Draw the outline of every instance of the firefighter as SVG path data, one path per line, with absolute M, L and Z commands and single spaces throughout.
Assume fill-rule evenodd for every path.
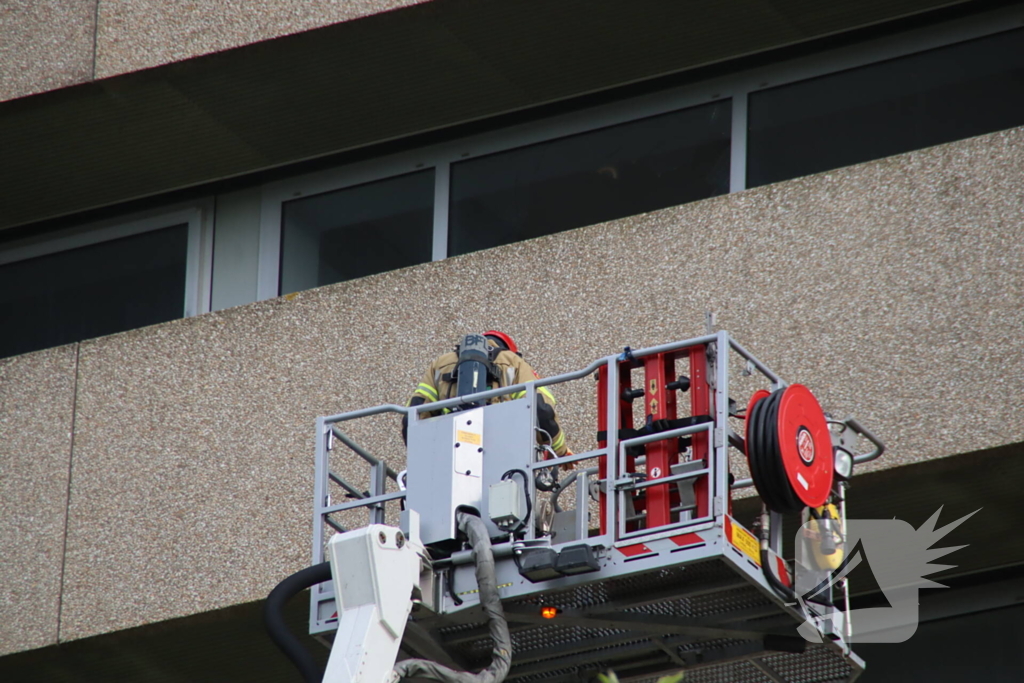
M 505 333 L 493 329 L 482 334 L 491 352 L 489 386 L 480 389 L 494 388 L 524 383 L 540 377 L 523 358 L 514 341 Z M 443 354 L 432 362 L 406 405 L 413 406 L 452 398 L 457 395 L 456 369 L 460 361 L 460 354 L 454 351 Z M 539 398 L 537 409 L 537 425 L 549 435 L 551 448 L 558 457 L 565 456 L 568 451 L 564 434 L 557 422 L 554 406 L 556 402 L 553 395 L 547 387 L 541 387 L 536 390 Z M 502 396 L 491 401 L 514 400 L 525 396 L 525 390 Z M 403 440 L 407 438 L 407 421 L 403 419 Z M 550 443 L 543 435 L 538 434 L 538 443 Z M 431 416 L 439 413 L 426 413 Z

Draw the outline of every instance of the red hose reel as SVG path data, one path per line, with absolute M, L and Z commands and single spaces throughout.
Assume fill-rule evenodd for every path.
M 805 507 L 818 507 L 824 504 L 832 488 L 834 473 L 834 458 L 831 434 L 824 413 L 817 400 L 806 386 L 795 384 L 771 393 L 765 390 L 755 392 L 748 405 L 746 416 L 746 451 L 752 478 L 758 492 L 769 509 L 781 513 L 798 511 Z

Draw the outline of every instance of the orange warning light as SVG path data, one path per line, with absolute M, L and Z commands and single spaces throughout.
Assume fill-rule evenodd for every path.
M 541 606 L 541 616 L 546 619 L 553 619 L 558 613 L 558 608 L 551 606 Z

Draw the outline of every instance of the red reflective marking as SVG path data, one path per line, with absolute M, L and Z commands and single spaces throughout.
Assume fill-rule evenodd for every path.
M 689 533 L 671 537 L 671 539 L 677 546 L 685 546 L 700 543 L 704 543 L 704 539 L 695 533 Z
M 783 558 L 776 557 L 778 573 L 781 581 L 785 586 L 790 587 L 791 585 L 791 580 Z
M 654 553 L 649 547 L 642 543 L 634 545 L 619 547 L 618 550 L 628 557 L 632 557 L 645 554 Z

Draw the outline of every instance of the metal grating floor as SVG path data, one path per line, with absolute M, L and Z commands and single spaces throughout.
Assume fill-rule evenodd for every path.
M 508 604 L 547 604 L 556 605 L 563 609 L 580 609 L 604 604 L 610 601 L 621 601 L 633 598 L 639 601 L 652 594 L 669 589 L 732 581 L 738 585 L 741 581 L 733 570 L 717 559 L 683 566 L 666 567 L 649 572 L 561 590 L 537 594 Z
M 766 655 L 757 661 L 777 673 L 790 683 L 820 683 L 847 680 L 854 672 L 853 667 L 839 656 L 836 652 L 822 648 L 815 648 L 801 654 L 779 653 Z M 686 683 L 774 683 L 774 679 L 750 661 L 738 661 L 723 665 L 688 672 L 685 679 Z M 650 678 L 650 683 L 654 683 L 658 678 Z
M 686 683 L 773 683 L 779 679 L 793 683 L 822 683 L 849 680 L 860 671 L 833 648 L 809 645 L 804 652 L 782 652 L 767 648 L 763 636 L 751 637 L 750 632 L 768 632 L 788 643 L 787 648 L 804 645 L 795 630 L 797 623 L 779 605 L 750 584 L 720 559 L 660 569 L 643 574 L 538 594 L 506 602 L 514 651 L 509 683 L 565 681 L 587 681 L 597 673 L 613 669 L 625 683 L 653 682 L 661 675 L 686 668 Z M 469 623 L 450 624 L 424 622 L 454 659 L 471 668 L 483 668 L 490 660 L 492 647 L 482 613 Z M 620 623 L 627 615 L 635 620 L 637 614 L 708 628 L 699 635 L 672 630 L 662 634 L 648 624 L 643 628 L 590 627 L 597 619 Z M 539 623 L 532 608 L 541 604 L 554 606 L 578 616 Z

